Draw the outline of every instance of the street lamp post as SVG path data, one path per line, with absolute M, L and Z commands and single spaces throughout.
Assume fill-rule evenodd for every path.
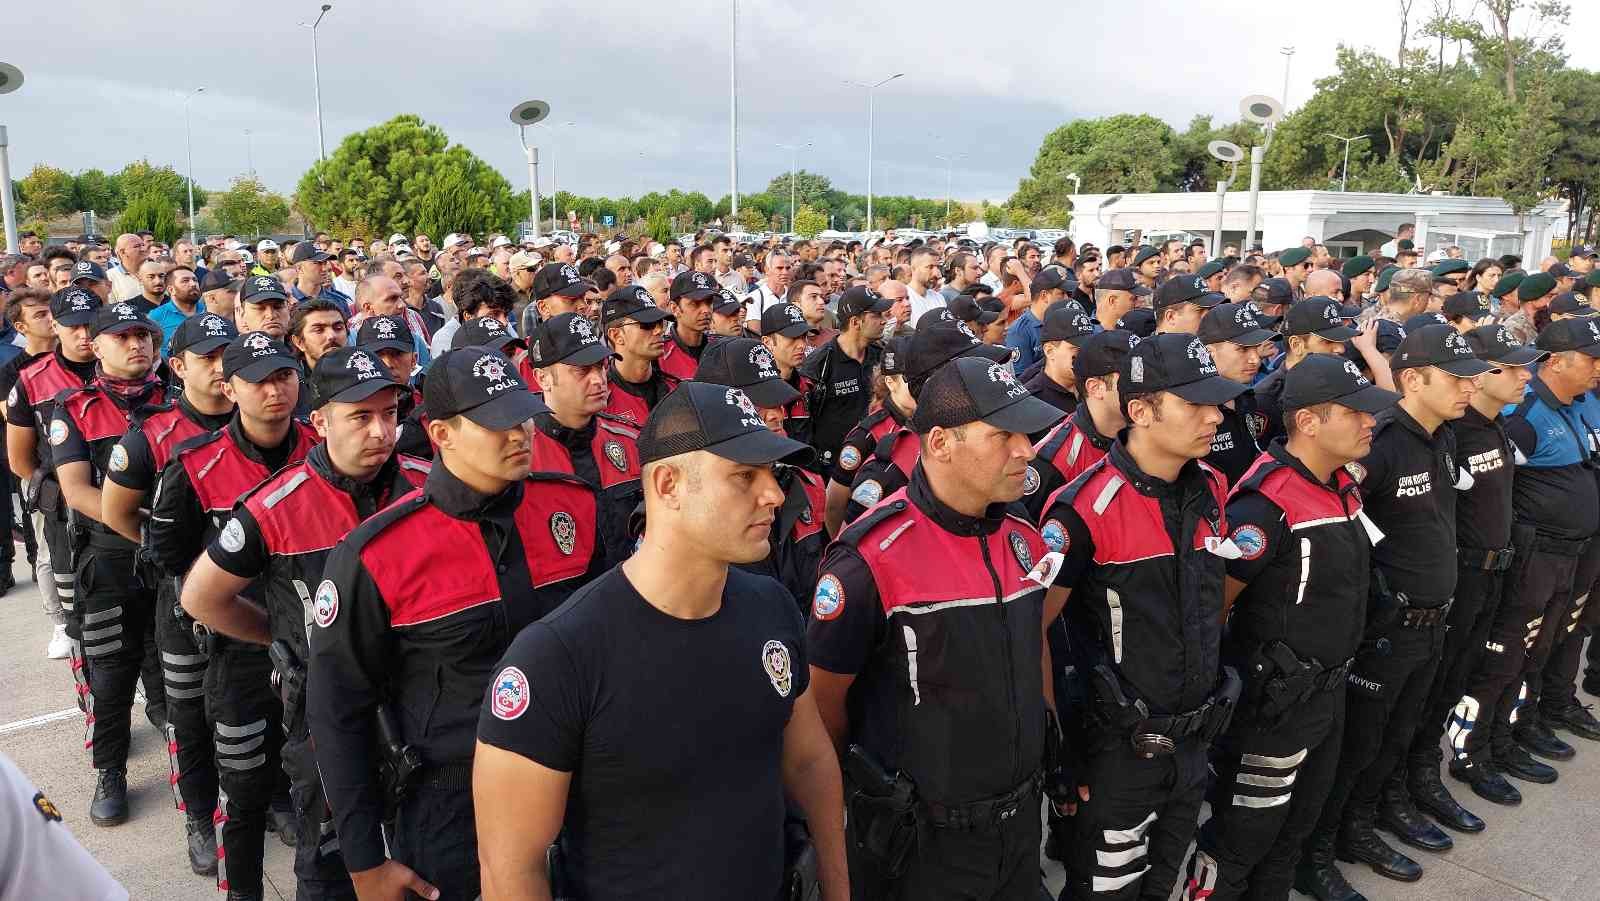
M 1081 178 L 1076 172 L 1070 172 L 1063 177 L 1074 182 L 1073 194 L 1075 195 L 1079 193 L 1081 188 Z
M 1370 136 L 1364 134 L 1352 137 L 1345 137 L 1330 133 L 1324 133 L 1324 135 L 1344 143 L 1343 163 L 1341 175 L 1341 192 L 1346 192 L 1348 169 L 1348 160 L 1351 144 L 1356 141 L 1366 139 Z
M 1290 65 L 1292 61 L 1292 57 L 1296 51 L 1294 46 L 1282 46 L 1279 51 L 1285 58 L 1284 85 L 1283 92 L 1281 98 L 1283 104 L 1286 110 L 1288 106 L 1288 94 L 1290 75 Z
M 557 197 L 558 193 L 555 146 L 553 140 L 550 149 L 550 162 L 552 174 L 552 189 L 550 199 L 552 210 L 552 221 L 551 230 L 553 234 L 559 227 L 558 220 L 558 206 Z M 573 127 L 577 123 L 569 121 L 561 124 L 567 127 Z
M 326 160 L 322 111 L 320 97 L 320 79 L 317 37 L 317 28 L 325 16 L 332 8 L 332 4 L 326 3 L 321 5 L 319 14 L 314 22 L 308 24 L 303 22 L 299 24 L 310 29 L 312 34 L 314 95 L 319 153 L 319 160 Z
M 739 209 L 737 144 L 738 138 L 737 46 L 738 25 L 737 27 L 738 0 L 730 0 L 730 191 L 731 206 L 728 230 L 733 230 L 736 226 Z
M 519 138 L 527 156 L 529 176 L 530 208 L 530 228 L 533 239 L 540 236 L 540 205 L 538 197 L 538 147 L 528 145 L 526 138 L 526 128 L 545 119 L 550 111 L 549 105 L 543 101 L 529 100 L 519 104 L 510 111 L 509 119 L 519 127 Z
M 251 134 L 251 130 L 245 128 L 244 133 L 246 139 L 247 149 L 247 171 L 253 179 L 255 172 L 253 165 L 253 156 Z
M 802 144 L 776 144 L 778 148 L 789 150 L 791 154 L 790 180 L 791 186 L 790 223 L 789 232 L 795 233 L 796 197 L 796 175 L 798 150 L 812 147 L 814 142 L 806 142 Z
M 866 84 L 847 80 L 845 84 L 865 89 L 867 93 L 868 106 L 867 141 L 868 139 L 866 232 L 872 231 L 874 226 L 873 213 L 873 129 L 874 107 L 874 91 L 889 82 L 903 77 L 904 73 L 897 73 L 872 84 Z
M 195 89 L 187 95 L 184 101 L 185 132 L 187 167 L 187 206 L 190 229 L 190 243 L 197 243 L 196 227 L 193 197 L 193 178 L 192 145 L 190 121 L 190 102 L 206 89 L 202 86 Z
M 947 173 L 946 198 L 946 214 L 945 221 L 946 227 L 950 226 L 952 203 L 953 166 L 954 162 L 964 158 L 966 154 L 935 154 L 934 157 L 946 163 Z
M 17 253 L 18 241 L 17 217 L 8 157 L 8 137 L 6 127 L 0 124 L 0 217 L 3 221 L 6 252 Z M 0 95 L 17 90 L 23 83 L 23 74 L 16 66 L 0 62 Z

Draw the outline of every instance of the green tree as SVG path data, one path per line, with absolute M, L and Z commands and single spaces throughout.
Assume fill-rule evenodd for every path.
M 66 171 L 39 163 L 18 185 L 24 216 L 44 220 L 56 218 L 73 211 L 73 177 Z
M 231 233 L 257 235 L 275 230 L 289 220 L 290 211 L 287 200 L 279 195 L 268 191 L 262 182 L 253 176 L 240 176 L 233 179 L 229 190 L 213 198 L 212 211 L 223 230 Z
M 828 218 L 827 214 L 808 205 L 803 205 L 796 211 L 794 231 L 801 236 L 809 238 L 828 227 Z
M 1091 192 L 1146 192 L 1179 189 L 1187 168 L 1176 131 L 1171 126 L 1152 116 L 1123 114 L 1101 119 L 1078 120 L 1057 128 L 1046 136 L 1027 177 L 1023 179 L 1007 205 L 1025 210 L 1050 222 L 1065 222 L 1069 214 L 1065 198 L 1073 192 L 1073 182 L 1065 176 L 1074 172 L 1082 179 L 1082 189 Z
M 87 169 L 74 176 L 73 195 L 73 209 L 80 211 L 94 211 L 101 214 L 111 215 L 121 211 L 125 203 L 121 187 L 116 177 L 98 169 Z
M 117 222 L 115 232 L 134 232 L 144 230 L 152 231 L 158 241 L 170 243 L 176 240 L 182 233 L 177 221 L 175 210 L 169 199 L 158 192 L 150 191 L 132 197 Z
M 370 233 L 399 231 L 410 234 L 422 228 L 423 221 L 441 221 L 444 232 L 465 229 L 474 232 L 509 230 L 528 214 L 524 195 L 515 192 L 503 176 L 464 147 L 450 144 L 444 131 L 413 114 L 405 114 L 345 138 L 330 158 L 314 164 L 300 179 L 296 196 L 297 205 L 317 227 Z M 460 216 L 464 218 L 445 222 L 441 216 Z
M 673 239 L 671 216 L 665 204 L 660 204 L 648 215 L 645 225 L 645 234 L 651 239 L 665 244 Z
M 150 193 L 158 194 L 168 202 L 175 210 L 186 206 L 187 200 L 186 179 L 170 166 L 155 166 L 147 160 L 139 160 L 125 166 L 116 177 L 122 196 L 131 202 L 134 197 Z M 194 203 L 197 210 L 206 204 L 207 194 L 197 183 L 194 187 Z

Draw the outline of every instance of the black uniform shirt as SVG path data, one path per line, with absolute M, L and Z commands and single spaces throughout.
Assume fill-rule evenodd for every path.
M 1457 478 L 1454 432 L 1441 426 L 1431 436 L 1398 404 L 1379 414 L 1368 456 L 1350 466 L 1360 482 L 1366 514 L 1390 540 L 1379 541 L 1372 550 L 1372 563 L 1385 578 L 1389 591 L 1406 594 L 1414 606 L 1436 606 L 1453 596 L 1457 573 L 1456 526 L 1456 486 Z
M 1257 435 L 1266 432 L 1264 415 L 1257 410 L 1252 392 L 1246 391 L 1231 403 L 1219 407 L 1223 420 L 1217 427 L 1210 451 L 1204 458 L 1206 462 L 1225 476 L 1230 487 L 1237 483 L 1262 451 Z
M 836 336 L 810 353 L 800 365 L 799 371 L 814 384 L 810 406 L 812 421 L 811 445 L 817 450 L 819 471 L 829 472 L 846 435 L 864 416 L 871 401 L 873 374 L 880 364 L 883 351 L 878 344 L 868 344 L 863 359 L 860 363 L 840 349 Z
M 478 739 L 572 776 L 564 827 L 580 896 L 595 901 L 681 897 L 742 901 L 775 897 L 783 869 L 783 736 L 795 701 L 809 687 L 803 621 L 788 592 L 771 579 L 730 568 L 719 611 L 704 619 L 683 621 L 648 604 L 618 567 L 572 596 L 560 609 L 522 631 L 506 652 L 478 719 Z
M 1079 406 L 1079 399 L 1075 394 L 1048 376 L 1042 368 L 1035 376 L 1026 382 L 1025 387 L 1035 396 L 1070 414 Z
M 1497 416 L 1491 421 L 1470 405 L 1465 416 L 1446 425 L 1455 435 L 1457 446 L 1457 465 L 1468 472 L 1474 481 L 1471 489 L 1458 492 L 1456 520 L 1459 546 L 1464 549 L 1493 550 L 1509 547 L 1512 516 L 1512 497 L 1516 451 L 1505 431 L 1503 417 Z

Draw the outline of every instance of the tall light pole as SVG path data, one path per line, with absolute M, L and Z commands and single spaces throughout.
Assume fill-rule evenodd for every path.
M 325 16 L 332 8 L 332 4 L 325 3 L 321 5 L 319 14 L 314 22 L 308 24 L 303 22 L 299 23 L 302 27 L 310 28 L 312 35 L 314 94 L 319 154 L 319 160 L 326 160 L 322 111 L 320 99 L 320 80 L 317 37 L 317 28 Z
M 558 220 L 557 198 L 558 192 L 557 181 L 555 144 L 552 140 L 551 147 L 550 162 L 552 174 L 552 189 L 550 199 L 552 210 L 552 223 L 551 230 L 553 234 L 559 227 Z M 561 124 L 566 127 L 576 127 L 576 122 L 569 121 Z
M 1293 46 L 1282 46 L 1279 51 L 1285 58 L 1284 85 L 1281 100 L 1285 108 L 1288 108 L 1290 72 L 1290 65 L 1292 61 L 1292 57 L 1296 51 Z
M 17 253 L 18 241 L 17 217 L 8 157 L 8 139 L 6 127 L 0 125 L 0 216 L 3 220 L 4 235 L 6 243 L 5 248 L 8 253 Z M 23 74 L 16 66 L 0 62 L 0 95 L 17 90 L 23 84 Z
M 846 80 L 846 84 L 866 90 L 868 103 L 867 140 L 868 145 L 867 164 L 867 196 L 866 227 L 864 231 L 869 232 L 873 230 L 874 222 L 872 215 L 873 207 L 873 139 L 874 93 L 876 89 L 894 80 L 903 77 L 904 73 L 897 73 L 872 84 L 867 84 Z
M 251 130 L 245 128 L 244 133 L 246 139 L 247 151 L 247 170 L 252 178 L 256 175 L 253 165 L 253 158 L 251 134 Z
M 190 228 L 190 241 L 197 244 L 196 227 L 193 198 L 193 179 L 192 146 L 190 120 L 190 104 L 194 97 L 204 92 L 205 88 L 201 86 L 196 88 L 185 97 L 184 106 L 187 170 L 188 217 Z
M 1284 114 L 1284 106 L 1279 100 L 1263 95 L 1250 95 L 1240 100 L 1240 113 L 1243 120 L 1262 126 L 1264 130 L 1264 140 L 1250 148 L 1250 186 L 1244 246 L 1242 250 L 1248 253 L 1254 242 L 1262 167 L 1265 152 L 1269 148 L 1274 136 L 1275 126 Z
M 953 163 L 964 158 L 966 154 L 935 154 L 934 158 L 946 162 L 947 174 L 946 197 L 946 212 L 945 223 L 947 227 L 950 225 L 952 204 Z
M 781 149 L 785 149 L 791 152 L 790 180 L 791 184 L 790 224 L 788 229 L 791 233 L 795 232 L 796 196 L 796 181 L 797 159 L 799 150 L 812 147 L 815 142 L 806 142 L 802 144 L 776 144 Z
M 1351 144 L 1355 141 L 1368 139 L 1369 136 L 1364 134 L 1352 137 L 1345 137 L 1330 133 L 1324 133 L 1324 135 L 1344 143 L 1343 164 L 1341 178 L 1341 193 L 1346 190 L 1348 170 L 1348 160 Z
M 733 230 L 736 226 L 739 211 L 738 172 L 738 105 L 737 70 L 738 0 L 730 0 L 730 168 L 729 172 L 731 208 L 728 230 Z
M 1081 187 L 1081 178 L 1076 172 L 1069 172 L 1062 177 L 1073 181 L 1074 183 L 1073 195 L 1079 194 Z
M 526 139 L 526 127 L 540 122 L 549 115 L 550 109 L 548 103 L 536 100 L 529 100 L 519 104 L 510 111 L 509 117 L 519 128 L 519 137 L 527 157 L 529 175 L 530 207 L 530 228 L 533 239 L 540 236 L 540 206 L 538 198 L 538 152 L 537 147 L 529 145 Z

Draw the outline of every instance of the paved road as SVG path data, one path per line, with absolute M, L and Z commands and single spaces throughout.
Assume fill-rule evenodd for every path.
M 96 828 L 86 818 L 95 776 L 82 746 L 83 722 L 77 712 L 49 719 L 72 706 L 71 681 L 64 661 L 47 661 L 42 655 L 48 635 L 34 584 L 18 565 L 15 575 L 25 580 L 0 600 L 0 752 L 10 756 L 57 804 L 77 837 L 138 899 L 214 901 L 220 897 L 209 880 L 189 872 L 184 851 L 182 818 L 170 802 L 164 744 L 137 709 L 129 774 L 132 819 L 118 828 Z M 1421 855 L 1427 875 L 1416 885 L 1403 886 L 1347 864 L 1345 871 L 1369 898 L 1414 901 L 1525 901 L 1583 901 L 1600 898 L 1594 859 L 1600 847 L 1600 745 L 1580 743 L 1579 758 L 1561 766 L 1562 779 L 1554 786 L 1521 785 L 1526 801 L 1518 808 L 1499 808 L 1478 800 L 1463 788 L 1460 796 L 1491 825 L 1482 836 L 1456 836 L 1457 847 L 1445 855 Z M 292 901 L 294 890 L 289 850 L 269 836 L 267 853 L 268 897 Z M 1051 864 L 1046 873 L 1052 889 L 1060 888 L 1060 867 Z

